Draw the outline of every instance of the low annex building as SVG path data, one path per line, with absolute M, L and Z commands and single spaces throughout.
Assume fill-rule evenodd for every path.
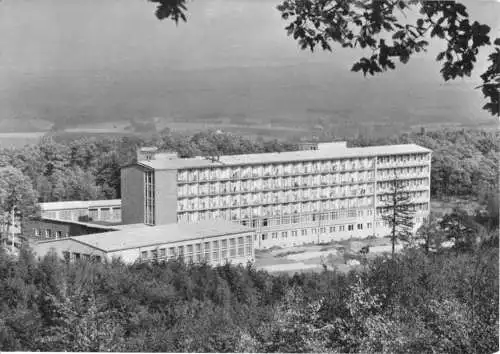
M 115 222 L 121 222 L 121 199 L 112 199 L 110 200 L 75 201 L 67 201 L 53 202 L 39 203 L 41 216 L 45 218 L 74 221 L 92 221 Z
M 117 228 L 111 225 L 103 225 L 85 222 L 73 221 L 39 217 L 40 218 L 31 218 L 24 221 L 23 230 L 23 235 L 32 239 L 40 240 L 59 239 L 74 236 L 78 236 L 97 233 L 102 233 L 117 230 Z
M 38 257 L 42 257 L 52 251 L 68 261 L 89 260 L 110 260 L 117 258 L 128 264 L 138 261 L 167 260 L 181 258 L 188 263 L 198 263 L 204 261 L 212 265 L 218 265 L 223 264 L 227 261 L 234 264 L 245 264 L 254 261 L 254 229 L 224 220 L 208 220 L 190 224 L 167 224 L 155 226 L 135 225 L 122 225 L 116 231 L 37 242 L 32 247 Z

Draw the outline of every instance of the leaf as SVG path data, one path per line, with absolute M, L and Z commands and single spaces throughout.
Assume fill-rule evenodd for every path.
M 391 31 L 393 28 L 391 24 L 387 22 L 383 22 L 383 25 L 384 29 L 388 30 L 386 31 Z
M 391 37 L 394 39 L 400 39 L 404 37 L 405 36 L 405 32 L 404 30 L 400 30 L 396 32 L 395 32 L 393 36 Z
M 356 63 L 352 66 L 351 71 L 355 72 L 359 72 L 362 68 L 362 67 L 361 63 L 358 62 Z

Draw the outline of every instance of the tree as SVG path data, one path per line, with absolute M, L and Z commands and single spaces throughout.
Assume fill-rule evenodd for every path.
M 16 218 L 20 218 L 33 216 L 37 210 L 37 193 L 33 190 L 31 180 L 18 169 L 9 166 L 7 167 L 0 168 L 0 225 L 3 226 L 7 233 L 9 232 Z M 12 240 L 12 248 L 14 248 L 14 240 Z
M 484 24 L 470 20 L 466 7 L 458 1 L 396 0 L 284 0 L 277 8 L 284 20 L 290 21 L 286 27 L 287 33 L 297 40 L 301 49 L 309 49 L 313 51 L 318 46 L 327 51 L 332 51 L 332 43 L 338 43 L 344 48 L 360 48 L 370 51 L 370 56 L 360 58 L 352 67 L 351 71 L 372 75 L 396 68 L 394 57 L 404 64 L 415 54 L 426 50 L 429 44 L 428 38 L 440 38 L 446 43 L 444 50 L 439 53 L 435 60 L 442 62 L 441 74 L 445 81 L 471 75 L 480 49 L 491 44 L 489 35 L 490 27 Z M 500 107 L 499 100 L 500 78 L 500 38 L 494 41 L 496 47 L 488 58 L 491 65 L 481 76 L 482 83 L 479 87 L 488 102 L 482 107 L 493 115 L 498 116 Z M 157 4 L 156 17 L 161 20 L 172 19 L 177 25 L 180 20 L 187 21 L 186 12 L 186 0 L 148 0 Z M 408 10 L 418 14 L 418 18 L 411 24 L 406 16 Z
M 440 227 L 444 231 L 446 238 L 454 242 L 454 247 L 457 251 L 473 251 L 480 242 L 482 235 L 484 238 L 485 232 L 484 228 L 475 221 L 473 216 L 467 215 L 469 214 L 465 211 L 456 207 L 452 213 L 444 216 L 440 223 Z
M 416 234 L 416 238 L 423 241 L 422 247 L 427 255 L 431 249 L 439 250 L 443 239 L 443 233 L 439 226 L 439 222 L 435 215 L 431 213 L 425 223 L 417 230 Z
M 405 181 L 399 179 L 397 175 L 393 179 L 389 181 L 390 190 L 386 197 L 387 201 L 383 209 L 382 219 L 389 226 L 391 230 L 390 234 L 392 246 L 392 257 L 394 260 L 395 246 L 398 240 L 410 241 L 413 235 L 413 219 L 412 202 L 408 192 L 406 192 L 404 185 Z

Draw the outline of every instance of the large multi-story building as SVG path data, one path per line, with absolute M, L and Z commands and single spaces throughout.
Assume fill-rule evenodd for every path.
M 179 158 L 173 154 L 156 154 L 154 148 L 138 152 L 138 162 L 122 168 L 122 220 L 124 224 L 143 223 L 147 225 L 157 225 L 173 223 L 191 223 L 211 219 L 225 219 L 257 229 L 255 247 L 290 246 L 299 244 L 324 242 L 352 237 L 383 236 L 390 232 L 381 217 L 390 196 L 394 179 L 401 180 L 415 214 L 415 228 L 422 223 L 429 213 L 431 151 L 415 144 L 347 148 L 346 143 L 320 143 L 313 149 L 302 151 L 211 157 Z

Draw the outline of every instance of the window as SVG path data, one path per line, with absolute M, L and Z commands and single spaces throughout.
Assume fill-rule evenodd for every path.
M 238 237 L 238 257 L 243 257 L 244 255 L 244 237 Z
M 178 255 L 181 259 L 184 255 L 184 246 L 179 246 L 178 249 Z
M 348 227 L 348 231 L 353 231 L 354 229 L 354 225 L 353 224 L 349 224 Z
M 64 260 L 67 264 L 70 260 L 70 252 L 66 251 L 65 252 L 64 250 L 63 255 Z
M 250 236 L 246 236 L 246 244 L 245 242 L 246 254 L 247 256 L 251 256 L 253 252 L 252 253 L 253 248 L 252 237 Z
M 307 229 L 302 229 L 301 231 L 301 235 L 304 236 L 308 235 L 307 234 Z
M 367 223 L 367 227 L 368 229 L 372 228 L 372 223 Z
M 227 240 L 221 240 L 221 260 L 224 261 L 228 258 L 227 247 Z
M 230 258 L 235 258 L 236 256 L 236 240 L 235 238 L 231 238 L 229 239 L 230 251 Z
M 47 238 L 51 238 L 52 234 L 52 230 L 50 229 L 46 229 L 45 233 L 45 237 Z
M 293 231 L 291 231 L 292 237 L 297 237 L 297 231 L 295 230 Z
M 288 234 L 287 233 L 286 231 L 282 232 L 281 235 L 282 239 L 286 239 Z
M 94 220 L 98 220 L 98 209 L 96 208 L 93 208 L 89 209 L 89 218 L 91 221 Z
M 151 258 L 156 259 L 157 259 L 158 255 L 158 251 L 156 250 L 152 250 L 151 253 Z
M 219 242 L 217 241 L 213 241 L 212 244 L 212 258 L 213 262 L 219 262 Z
M 194 247 L 195 252 L 194 257 L 194 261 L 199 263 L 200 261 L 201 263 L 201 243 L 196 243 Z
M 101 220 L 109 220 L 111 217 L 111 210 L 108 208 L 101 208 Z
M 34 230 L 34 236 L 39 237 L 40 235 L 40 230 L 37 228 L 32 229 Z
M 112 208 L 112 219 L 115 220 L 120 220 L 121 218 L 121 208 L 119 207 L 114 207 L 116 208 Z
M 155 225 L 155 220 L 154 216 L 155 212 L 155 200 L 154 193 L 155 195 L 154 183 L 155 185 L 154 176 L 154 171 L 145 171 L 144 176 L 144 223 L 148 225 Z
M 278 237 L 278 233 L 277 232 L 273 232 L 272 235 L 272 239 L 277 239 Z
M 263 241 L 267 239 L 268 238 L 268 234 L 267 233 L 263 233 L 261 236 L 261 237 Z
M 330 226 L 330 233 L 336 232 L 335 231 L 335 226 Z
M 163 258 L 166 256 L 166 250 L 165 248 L 161 248 L 160 251 L 160 257 Z
M 339 227 L 339 231 L 345 231 L 345 226 L 344 225 L 340 225 Z
M 205 242 L 204 245 L 204 250 L 203 248 L 204 254 L 204 260 L 208 262 L 210 261 L 210 250 L 211 250 L 210 246 L 210 242 Z
M 363 228 L 363 224 L 357 224 L 357 228 L 358 230 L 362 230 Z
M 56 231 L 56 238 L 62 238 L 62 231 Z

